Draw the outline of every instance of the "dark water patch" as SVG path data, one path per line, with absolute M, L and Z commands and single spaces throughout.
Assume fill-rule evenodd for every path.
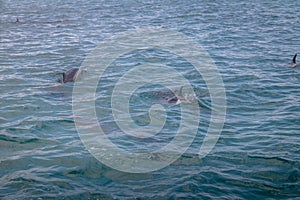
M 4 135 L 0 135 L 0 141 L 13 142 L 19 143 L 20 144 L 24 144 L 37 142 L 40 140 L 36 138 L 24 138 L 12 137 Z

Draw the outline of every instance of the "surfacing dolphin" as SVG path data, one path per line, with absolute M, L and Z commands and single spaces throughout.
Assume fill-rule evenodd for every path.
M 168 99 L 167 100 L 168 103 L 175 103 L 176 105 L 181 103 L 181 100 L 185 99 L 184 98 L 182 94 L 182 90 L 183 86 L 181 86 L 179 90 L 179 91 L 178 95 L 175 94 L 176 95 Z M 175 90 L 174 94 L 175 92 L 176 92 Z
M 293 67 L 299 67 L 300 65 L 300 64 L 297 64 L 296 61 L 297 54 L 295 54 L 291 63 L 290 62 L 292 68 Z
M 63 74 L 62 78 L 60 80 L 61 83 L 74 82 L 75 82 L 78 77 L 78 76 L 80 72 L 79 68 L 73 68 L 69 70 L 64 73 Z
M 176 95 L 176 91 L 174 91 L 175 95 L 175 96 L 172 97 L 168 99 L 167 100 L 168 103 L 175 104 L 175 105 L 183 103 L 186 104 L 195 104 L 197 101 L 197 99 L 195 95 L 186 93 L 187 94 L 183 94 L 182 89 L 183 91 L 183 86 L 181 86 L 177 95 Z

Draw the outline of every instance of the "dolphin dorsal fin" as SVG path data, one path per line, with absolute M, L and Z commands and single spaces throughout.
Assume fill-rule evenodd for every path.
M 182 92 L 183 86 L 181 86 L 179 90 L 178 97 L 182 98 L 183 97 Z
M 66 75 L 67 74 L 63 73 L 62 82 L 63 84 L 65 81 Z
M 292 63 L 295 64 L 296 64 L 296 60 L 297 54 L 295 54 L 293 58 L 293 59 Z

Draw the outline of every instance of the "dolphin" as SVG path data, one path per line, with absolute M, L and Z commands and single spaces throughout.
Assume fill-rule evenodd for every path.
M 75 82 L 77 78 L 80 73 L 80 72 L 79 68 L 73 68 L 69 70 L 65 72 L 64 71 L 62 78 L 60 80 L 61 83 L 74 82 Z
M 299 67 L 300 65 L 300 64 L 296 63 L 296 59 L 297 55 L 296 53 L 293 58 L 292 63 L 290 63 L 292 67 Z
M 184 96 L 182 94 L 182 90 L 183 86 L 181 86 L 179 90 L 179 91 L 178 95 L 176 95 L 168 99 L 167 100 L 168 103 L 175 103 L 176 105 L 181 103 L 181 100 L 185 100 Z
M 197 104 L 198 100 L 198 96 L 197 98 L 195 94 L 187 94 L 189 93 L 183 94 L 182 89 L 183 91 L 183 86 L 181 86 L 179 90 L 177 96 L 176 94 L 176 90 L 173 92 L 174 96 L 168 99 L 167 100 L 168 103 L 177 105 L 180 104 L 185 103 L 183 104 L 188 104 L 193 105 Z

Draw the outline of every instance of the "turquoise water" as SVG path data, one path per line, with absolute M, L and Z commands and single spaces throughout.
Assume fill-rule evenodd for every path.
M 4 199 L 46 199 L 50 198 L 67 199 L 164 199 L 168 198 L 231 199 L 300 198 L 300 68 L 290 68 L 288 64 L 295 53 L 300 53 L 300 1 L 256 1 L 247 2 L 231 0 L 227 1 L 98 1 L 50 1 L 44 2 L 27 0 L 21 1 L 1 0 L 0 5 L 0 96 L 1 100 L 0 115 L 0 197 Z M 205 48 L 219 69 L 225 85 L 227 100 L 227 112 L 226 121 L 221 135 L 212 152 L 203 159 L 199 159 L 198 154 L 204 134 L 208 127 L 210 112 L 210 97 L 201 78 L 187 72 L 187 76 L 200 94 L 201 121 L 195 140 L 188 150 L 175 162 L 163 169 L 149 173 L 135 174 L 121 172 L 106 166 L 93 157 L 83 145 L 76 131 L 72 110 L 72 83 L 63 85 L 57 82 L 63 72 L 73 67 L 79 67 L 86 57 L 96 46 L 99 42 L 124 31 L 144 27 L 160 27 L 179 31 L 191 37 Z M 102 109 L 109 109 L 109 104 L 102 103 L 97 108 L 99 120 L 119 146 L 134 151 L 147 151 L 165 144 L 173 137 L 172 132 L 178 125 L 178 107 L 170 106 L 167 124 L 174 127 L 164 130 L 169 134 L 156 138 L 142 141 L 122 135 L 109 115 L 100 115 Z M 161 86 L 151 85 L 138 89 L 132 98 L 131 109 L 135 123 L 142 125 L 149 123 L 146 111 L 152 103 L 162 102 L 171 93 Z M 172 65 L 176 69 L 183 72 L 190 69 L 181 59 L 175 59 L 158 51 L 154 52 L 140 51 L 137 60 L 127 55 L 115 63 L 116 66 L 133 66 L 137 63 L 153 62 Z M 123 70 L 106 75 L 104 89 L 97 92 L 98 102 L 102 102 L 109 97 L 109 92 L 113 86 L 114 76 L 121 77 Z M 14 23 L 18 17 L 20 23 Z

